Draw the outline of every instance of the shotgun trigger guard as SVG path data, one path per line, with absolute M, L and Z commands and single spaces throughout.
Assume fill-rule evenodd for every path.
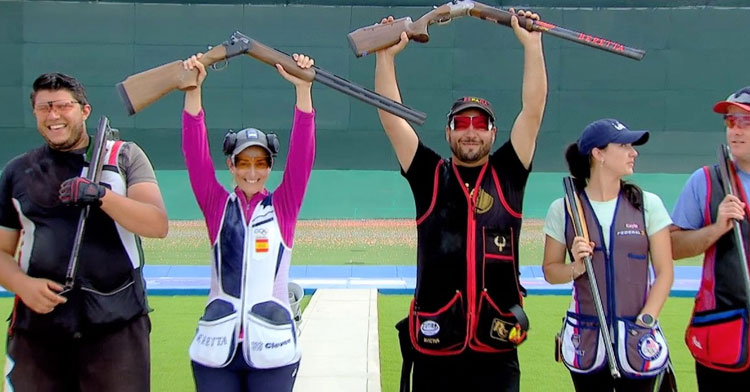
M 227 59 L 225 59 L 219 62 L 215 63 L 214 63 L 209 66 L 212 70 L 219 71 L 220 71 L 226 68 L 228 64 L 228 63 Z

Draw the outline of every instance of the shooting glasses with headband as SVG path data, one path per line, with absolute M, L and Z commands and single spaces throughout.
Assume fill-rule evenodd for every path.
M 279 139 L 275 133 L 266 133 L 254 128 L 248 128 L 235 132 L 230 129 L 224 137 L 223 148 L 224 155 L 231 156 L 231 160 L 234 164 L 237 155 L 246 148 L 253 146 L 259 146 L 265 149 L 269 154 L 272 166 L 274 159 L 279 151 Z

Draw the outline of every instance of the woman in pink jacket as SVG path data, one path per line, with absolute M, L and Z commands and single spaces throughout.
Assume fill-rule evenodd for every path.
M 296 103 L 289 145 L 288 157 L 281 182 L 272 193 L 264 187 L 279 151 L 279 141 L 275 134 L 249 128 L 227 133 L 223 145 L 226 162 L 236 186 L 230 193 L 217 181 L 210 153 L 201 99 L 201 85 L 207 74 L 197 54 L 184 61 L 185 69 L 198 69 L 198 87 L 186 92 L 183 116 L 183 151 L 192 188 L 204 216 L 212 249 L 211 289 L 206 307 L 189 350 L 197 391 L 292 391 L 301 354 L 295 325 L 289 303 L 287 285 L 295 225 L 313 165 L 315 149 L 315 126 L 311 95 L 311 83 L 288 74 L 280 65 L 276 66 L 280 75 L 295 86 Z M 294 54 L 293 58 L 299 68 L 310 68 L 314 61 L 307 56 Z

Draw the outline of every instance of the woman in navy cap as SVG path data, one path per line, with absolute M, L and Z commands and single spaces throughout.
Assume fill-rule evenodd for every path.
M 668 365 L 668 349 L 657 320 L 673 282 L 673 269 L 669 231 L 670 217 L 659 197 L 623 181 L 623 177 L 633 174 L 637 152 L 634 146 L 645 144 L 649 137 L 648 131 L 633 131 L 615 119 L 601 119 L 590 124 L 584 129 L 577 142 L 569 145 L 565 154 L 584 216 L 590 242 L 574 233 L 562 198 L 553 201 L 544 223 L 545 241 L 543 268 L 546 281 L 555 284 L 573 282 L 572 300 L 564 321 L 558 344 L 560 358 L 569 369 L 576 391 L 653 391 L 656 376 Z M 598 294 L 601 299 L 613 346 L 620 378 L 615 379 L 611 374 L 595 308 L 593 296 Z M 584 258 L 591 256 L 594 273 L 587 274 Z M 592 293 L 589 280 L 594 275 L 599 293 Z M 572 261 L 566 264 L 566 252 Z
M 272 193 L 264 188 L 280 146 L 276 135 L 251 128 L 226 134 L 223 145 L 226 162 L 236 186 L 230 193 L 217 181 L 210 153 L 201 99 L 201 85 L 207 74 L 198 54 L 186 60 L 183 67 L 198 70 L 198 87 L 186 92 L 183 116 L 183 151 L 191 184 L 198 203 L 204 215 L 212 250 L 211 289 L 206 307 L 189 350 L 197 391 L 242 391 L 287 392 L 292 390 L 301 354 L 287 290 L 288 275 L 295 225 L 313 165 L 315 150 L 315 126 L 310 83 L 289 74 L 277 63 L 278 73 L 296 87 L 296 101 L 287 162 L 280 185 Z M 299 68 L 310 68 L 314 61 L 307 56 L 294 54 L 293 58 Z

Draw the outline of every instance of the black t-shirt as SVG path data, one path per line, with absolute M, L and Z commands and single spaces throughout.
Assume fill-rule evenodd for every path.
M 521 213 L 525 188 L 531 168 L 525 169 L 509 139 L 489 157 L 490 164 L 496 171 L 505 198 L 508 204 L 514 211 Z M 416 210 L 416 217 L 422 216 L 429 208 L 432 201 L 436 167 L 442 157 L 420 141 L 413 160 L 407 172 L 401 171 L 402 175 L 408 180 L 415 200 Z M 481 166 L 475 167 L 469 167 L 457 166 L 460 174 L 470 192 L 475 187 L 477 179 L 481 170 Z M 444 164 L 451 165 L 451 159 L 446 159 Z M 491 175 L 490 171 L 486 171 L 485 176 Z

